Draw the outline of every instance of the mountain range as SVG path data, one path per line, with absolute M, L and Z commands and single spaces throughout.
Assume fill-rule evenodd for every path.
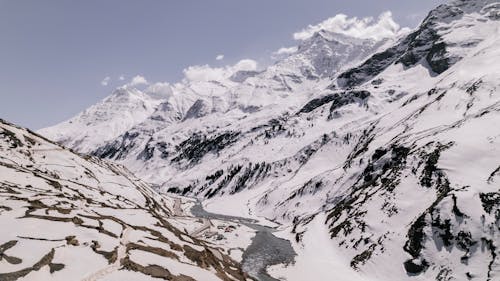
M 116 266 L 151 276 L 150 270 L 170 269 L 166 280 L 207 280 L 211 274 L 224 280 L 263 279 L 245 270 L 246 256 L 231 256 L 230 245 L 222 245 L 216 254 L 210 243 L 182 227 L 172 210 L 174 205 L 193 206 L 196 199 L 207 212 L 248 219 L 276 227 L 273 235 L 289 241 L 296 255 L 292 263 L 273 263 L 266 267 L 270 280 L 325 280 L 335 276 L 337 280 L 496 280 L 500 277 L 500 92 L 500 47 L 500 3 L 493 0 L 455 0 L 433 9 L 417 28 L 383 39 L 359 38 L 323 30 L 302 41 L 295 51 L 267 68 L 258 70 L 244 62 L 211 75 L 183 80 L 174 84 L 158 83 L 142 89 L 129 84 L 117 88 L 110 96 L 67 121 L 36 132 L 60 144 L 54 144 L 39 135 L 2 123 L 4 148 L 1 159 L 8 158 L 2 167 L 12 173 L 25 173 L 30 179 L 7 178 L 2 183 L 13 202 L 21 202 L 33 220 L 51 220 L 55 213 L 63 214 L 74 230 L 63 233 L 79 241 L 90 241 L 80 229 L 93 221 L 109 220 L 118 223 L 114 238 L 116 257 L 126 246 L 127 252 Z M 165 257 L 170 261 L 150 267 L 140 263 L 148 257 L 130 255 L 131 248 Z M 63 207 L 77 197 L 109 212 L 81 208 L 78 216 Z M 247 224 L 229 219 L 225 224 L 235 224 L 236 234 L 253 233 Z M 123 241 L 124 232 L 132 227 L 143 243 Z M 167 247 L 182 248 L 174 254 L 153 249 L 157 243 L 172 243 Z M 53 157 L 34 148 L 40 144 L 58 149 Z M 186 208 L 183 220 L 198 221 Z M 44 183 L 44 191 L 33 188 L 32 180 Z M 60 251 L 45 244 L 43 254 Z M 52 204 L 30 197 L 37 192 Z M 130 209 L 141 214 L 125 213 L 125 219 L 116 213 Z M 134 217 L 149 217 L 136 226 Z M 77 195 L 80 187 L 91 194 Z M 100 254 L 97 246 L 88 254 Z M 20 210 L 20 206 L 8 205 L 10 209 Z M 71 238 L 62 251 L 72 245 Z M 202 255 L 210 260 L 195 260 Z M 197 264 L 204 272 L 193 269 Z M 182 265 L 171 264 L 182 259 Z

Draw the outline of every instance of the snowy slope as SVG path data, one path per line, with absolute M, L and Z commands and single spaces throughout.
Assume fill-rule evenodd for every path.
M 1 240 L 0 280 L 106 280 L 246 280 L 245 274 L 239 269 L 240 265 L 229 257 L 223 248 L 193 237 L 175 227 L 182 220 L 193 226 L 199 225 L 195 219 L 175 217 L 174 199 L 156 193 L 122 166 L 108 163 L 93 157 L 83 157 L 67 150 L 31 132 L 0 120 L 0 208 Z
M 125 131 L 149 117 L 154 111 L 160 102 L 160 98 L 149 95 L 131 86 L 124 86 L 117 89 L 108 97 L 99 103 L 92 106 L 71 119 L 52 127 L 44 128 L 38 132 L 66 146 L 85 153 L 89 152 L 102 145 L 106 142 L 114 139 L 120 135 Z
M 335 275 L 341 280 L 497 280 L 500 274 L 499 247 L 500 191 L 498 187 L 500 159 L 499 142 L 500 67 L 495 62 L 500 59 L 500 3 L 494 0 L 458 1 L 434 8 L 418 28 L 401 37 L 382 41 L 352 38 L 322 31 L 302 43 L 295 53 L 262 71 L 238 72 L 218 81 L 185 81 L 173 87 L 174 94 L 146 120 L 142 120 L 116 138 L 93 150 L 93 155 L 122 163 L 147 181 L 158 185 L 162 191 L 198 197 L 209 211 L 256 218 L 263 217 L 280 222 L 285 229 L 280 235 L 293 241 L 298 256 L 295 265 L 273 268 L 271 272 L 287 280 L 322 279 Z M 70 140 L 74 137 L 70 131 L 55 127 Z
M 393 40 L 388 38 L 378 41 L 371 39 L 360 39 L 322 30 L 310 39 L 301 42 L 297 52 L 279 61 L 264 71 L 257 71 L 250 60 L 243 60 L 231 67 L 210 69 L 213 73 L 201 74 L 207 66 L 192 67 L 185 70 L 186 76 L 184 80 L 174 84 L 158 83 L 141 90 L 127 84 L 118 88 L 107 98 L 67 121 L 38 131 L 49 138 L 83 153 L 89 153 L 120 136 L 125 140 L 137 134 L 142 138 L 149 138 L 154 132 L 167 128 L 174 123 L 179 124 L 188 119 L 196 119 L 216 113 L 235 113 L 241 116 L 246 113 L 251 113 L 269 106 L 289 108 L 302 103 L 317 92 L 322 90 L 330 81 L 329 77 L 335 73 L 363 60 Z
M 334 246 L 349 265 L 376 280 L 386 280 L 388 275 L 399 281 L 411 277 L 436 280 L 496 280 L 500 272 L 498 253 L 500 206 L 500 190 L 497 183 L 500 152 L 498 148 L 500 102 L 498 72 L 495 65 L 486 66 L 489 59 L 499 56 L 498 37 L 482 44 L 467 57 L 444 73 L 444 77 L 428 91 L 406 99 L 406 104 L 398 109 L 372 121 L 371 126 L 355 139 L 355 147 L 346 158 L 341 169 L 323 174 L 300 190 L 307 198 L 314 194 L 326 194 L 327 202 L 323 207 L 328 215 L 326 221 Z M 298 241 L 310 235 L 306 230 L 312 227 L 304 221 L 305 227 L 297 227 L 294 232 Z M 284 209 L 304 203 L 304 199 L 291 198 L 284 203 Z

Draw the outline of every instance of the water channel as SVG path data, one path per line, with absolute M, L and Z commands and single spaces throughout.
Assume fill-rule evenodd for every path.
M 252 240 L 252 242 L 243 253 L 242 269 L 250 275 L 260 281 L 279 281 L 268 274 L 266 270 L 270 265 L 285 264 L 289 264 L 293 262 L 296 254 L 291 245 L 290 241 L 277 237 L 272 233 L 276 231 L 276 228 L 260 225 L 254 220 L 246 218 L 211 213 L 204 210 L 201 203 L 197 202 L 191 209 L 192 214 L 197 217 L 230 221 L 236 221 L 249 227 L 256 230 L 256 234 Z

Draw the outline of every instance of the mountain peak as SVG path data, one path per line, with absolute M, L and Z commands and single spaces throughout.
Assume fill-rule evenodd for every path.
M 420 64 L 429 68 L 430 75 L 434 76 L 444 72 L 469 53 L 469 51 L 490 36 L 491 32 L 495 32 L 496 24 L 489 19 L 498 13 L 498 6 L 494 0 L 466 1 L 458 0 L 451 3 L 441 5 L 431 11 L 418 28 L 403 38 L 394 46 L 372 56 L 361 65 L 350 69 L 339 75 L 338 84 L 343 87 L 349 87 L 358 86 L 372 79 L 394 64 L 402 64 L 405 68 L 410 68 Z
M 122 125 L 127 118 L 123 112 L 137 112 L 141 114 L 106 140 L 86 127 L 58 125 L 51 132 L 62 132 L 59 141 L 84 152 L 125 165 L 163 192 L 198 198 L 208 211 L 258 220 L 266 219 L 282 224 L 280 236 L 292 242 L 298 255 L 295 263 L 269 268 L 269 274 L 292 280 L 324 280 L 336 274 L 345 280 L 489 280 L 498 280 L 499 219 L 500 141 L 500 102 L 498 65 L 492 62 L 500 60 L 498 2 L 479 0 L 475 1 L 455 1 L 433 9 L 419 27 L 406 34 L 381 40 L 365 39 L 321 30 L 301 42 L 297 50 L 262 71 L 225 69 L 206 66 L 192 67 L 184 81 L 174 84 L 166 100 L 138 103 L 149 104 L 148 111 L 126 103 L 103 103 L 75 119 L 80 121 L 94 116 L 89 127 L 101 132 L 116 124 Z M 78 134 L 86 130 L 86 138 Z

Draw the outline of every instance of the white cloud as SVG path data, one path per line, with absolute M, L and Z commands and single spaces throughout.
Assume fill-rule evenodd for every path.
M 273 52 L 271 57 L 274 59 L 278 58 L 295 53 L 296 51 L 297 53 L 298 48 L 297 46 L 294 46 L 290 47 L 283 47 L 274 52 Z
M 402 32 L 406 32 L 407 28 L 401 29 L 400 26 L 393 20 L 391 11 L 386 11 L 379 16 L 377 20 L 371 17 L 358 19 L 357 17 L 350 18 L 343 14 L 339 14 L 315 25 L 310 25 L 306 28 L 293 34 L 294 39 L 299 40 L 304 40 L 310 38 L 315 33 L 321 30 L 338 33 L 359 38 L 369 38 L 377 40 L 396 36 Z
M 222 67 L 211 67 L 208 65 L 199 65 L 191 66 L 183 70 L 185 78 L 189 81 L 202 81 L 221 80 L 226 79 L 238 71 L 247 71 L 256 70 L 258 66 L 257 62 L 253 60 L 249 59 L 243 59 L 236 63 L 235 65 Z
M 217 55 L 215 59 L 218 61 L 223 60 L 224 59 L 224 55 L 222 54 L 218 54 L 220 55 Z
M 194 81 L 203 81 L 218 80 L 222 79 L 226 77 L 226 70 L 223 68 L 213 68 L 208 65 L 197 65 L 191 66 L 183 70 L 184 75 L 187 80 Z
M 232 73 L 239 71 L 251 71 L 256 70 L 258 65 L 256 61 L 249 59 L 245 59 L 241 60 L 232 67 L 228 67 L 234 72 Z
M 103 86 L 107 86 L 109 83 L 111 78 L 108 76 L 106 77 L 101 81 L 101 85 Z
M 124 75 L 120 75 L 118 79 L 121 81 L 124 81 L 125 80 L 125 76 Z
M 151 85 L 147 87 L 145 91 L 148 95 L 161 99 L 168 99 L 173 93 L 172 87 L 169 83 L 165 82 L 159 82 Z
M 139 75 L 135 75 L 137 76 L 133 77 L 128 85 L 133 86 L 143 85 L 147 85 L 148 83 L 146 79 L 143 76 Z

